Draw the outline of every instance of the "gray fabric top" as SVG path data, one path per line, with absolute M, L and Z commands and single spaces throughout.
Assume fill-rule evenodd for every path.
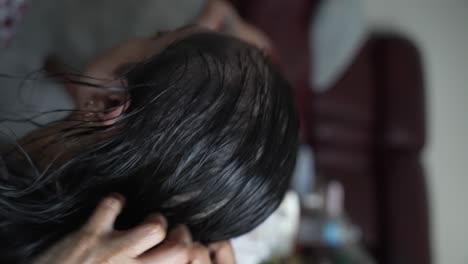
M 134 36 L 148 36 L 160 30 L 174 29 L 191 21 L 201 10 L 205 0 L 140 0 L 136 1 L 126 0 L 40 0 L 31 2 L 31 6 L 9 47 L 0 51 L 0 73 L 15 75 L 22 78 L 27 74 L 32 78 L 44 77 L 40 70 L 47 56 L 53 54 L 66 64 L 78 70 L 82 69 L 94 56 L 120 42 Z M 0 78 L 0 119 L 28 117 L 35 113 L 59 109 L 68 109 L 72 107 L 71 101 L 60 86 L 50 81 L 34 81 L 24 82 Z M 31 125 L 23 123 L 0 122 L 0 134 L 16 137 L 20 137 L 35 127 Z M 44 115 L 39 121 L 46 122 L 63 117 L 64 113 Z

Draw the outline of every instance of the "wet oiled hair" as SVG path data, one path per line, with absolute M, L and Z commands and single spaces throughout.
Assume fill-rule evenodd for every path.
M 32 166 L 26 160 L 10 162 L 12 158 L 3 156 L 5 162 L 0 183 L 0 257 L 14 263 L 25 263 L 59 239 L 80 227 L 89 216 L 101 197 L 111 192 L 121 192 L 128 200 L 115 228 L 124 229 L 134 226 L 150 213 L 160 212 L 167 216 L 171 225 L 182 223 L 188 225 L 196 240 L 210 242 L 233 238 L 252 230 L 276 209 L 287 190 L 295 161 L 297 142 L 297 118 L 289 85 L 258 49 L 234 38 L 214 33 L 198 33 L 171 45 L 155 57 L 128 68 L 122 77 L 127 85 L 130 106 L 114 125 L 103 127 L 91 127 L 64 137 L 57 137 L 63 140 L 74 140 L 85 135 L 107 133 L 107 137 L 95 144 L 85 147 L 70 159 L 45 171 L 35 172 L 24 168 Z

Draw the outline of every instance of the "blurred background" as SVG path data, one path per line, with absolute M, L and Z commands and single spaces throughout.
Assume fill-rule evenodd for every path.
M 424 63 L 423 67 L 426 85 L 426 109 L 428 124 L 427 128 L 428 139 L 424 154 L 424 164 L 426 168 L 429 193 L 433 255 L 435 263 L 468 263 L 468 258 L 466 232 L 461 231 L 468 218 L 468 213 L 465 204 L 468 199 L 466 189 L 468 185 L 467 171 L 468 149 L 468 123 L 465 116 L 468 111 L 468 32 L 466 28 L 468 24 L 468 1 L 449 0 L 445 1 L 425 0 L 393 1 L 367 0 L 366 5 L 369 22 L 374 28 L 401 32 L 412 39 L 419 47 Z
M 468 0 L 290 0 L 232 0 L 231 2 L 245 20 L 262 30 L 272 41 L 280 68 L 294 88 L 302 123 L 302 143 L 300 160 L 309 165 L 295 180 L 309 185 L 305 188 L 296 187 L 303 202 L 310 198 L 309 194 L 332 182 L 339 182 L 344 194 L 343 209 L 346 219 L 359 229 L 359 244 L 378 263 L 420 263 L 461 264 L 468 263 L 468 210 L 466 204 L 468 200 L 468 120 Z M 28 0 L 0 0 L 0 18 L 3 24 L 0 33 L 0 109 L 3 119 L 29 116 L 34 113 L 72 107 L 70 100 L 59 84 L 45 77 L 52 58 L 81 71 L 95 55 L 133 36 L 149 36 L 160 30 L 170 30 L 191 22 L 203 9 L 205 0 Z M 1 130 L 18 138 L 35 126 L 23 122 L 3 122 Z M 60 114 L 42 116 L 44 121 L 60 118 Z M 307 237 L 302 241 L 315 240 Z

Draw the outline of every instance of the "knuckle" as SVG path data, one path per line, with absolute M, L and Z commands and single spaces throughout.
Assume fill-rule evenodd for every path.
M 197 243 L 194 244 L 192 248 L 193 254 L 195 254 L 197 256 L 205 258 L 209 258 L 210 254 L 208 248 L 207 248 L 203 245 L 197 242 Z
M 85 256 L 90 257 L 94 255 L 93 253 L 96 249 L 96 245 L 98 244 L 98 238 L 94 234 L 86 232 L 80 232 L 78 233 L 73 235 L 73 241 L 69 241 L 73 243 L 73 246 L 69 252 L 69 256 Z
M 207 250 L 205 249 L 207 248 L 200 243 L 198 242 L 194 242 L 192 248 L 193 246 L 194 250 L 203 251 Z
M 78 244 L 83 245 L 92 245 L 96 244 L 98 239 L 98 235 L 96 232 L 85 229 L 78 233 Z
M 147 236 L 152 236 L 152 237 L 156 236 L 161 238 L 163 240 L 166 235 L 166 230 L 162 224 L 160 223 L 153 222 L 151 223 L 147 223 L 144 229 Z
M 189 260 L 191 255 L 191 253 L 188 247 L 189 246 L 181 246 L 177 248 L 177 253 L 180 257 L 181 258 L 185 260 Z
M 190 259 L 192 255 L 191 250 L 191 246 L 185 243 L 181 243 L 174 241 L 166 241 L 165 244 L 165 250 L 167 250 L 167 252 L 171 252 L 171 255 L 176 256 L 178 257 L 176 257 L 181 263 L 184 262 L 188 262 Z
M 172 250 L 178 254 L 183 256 L 187 256 L 187 258 L 190 254 L 190 249 L 189 245 L 188 245 L 184 243 L 178 243 L 173 245 Z

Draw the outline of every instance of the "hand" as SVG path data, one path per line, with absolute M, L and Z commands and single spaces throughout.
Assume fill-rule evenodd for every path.
M 272 44 L 266 35 L 252 25 L 242 19 L 231 4 L 224 0 L 208 0 L 205 8 L 200 16 L 196 19 L 196 23 L 212 30 L 228 33 L 253 45 L 265 52 L 269 56 L 272 51 Z
M 231 243 L 228 241 L 224 241 L 220 242 L 214 243 L 208 246 L 210 250 L 210 253 L 213 264 L 234 264 L 237 262 L 236 261 L 233 249 Z
M 113 225 L 123 206 L 123 198 L 114 195 L 103 200 L 98 206 L 94 213 L 85 225 L 78 231 L 69 235 L 38 257 L 34 264 L 161 264 L 165 263 L 178 264 L 198 263 L 203 264 L 231 264 L 236 263 L 229 243 L 223 242 L 210 245 L 211 253 L 208 248 L 198 243 L 193 242 L 188 228 L 182 225 L 175 228 L 166 236 L 167 223 L 164 217 L 159 214 L 150 215 L 142 224 L 130 230 L 124 231 L 117 231 L 113 229 Z

